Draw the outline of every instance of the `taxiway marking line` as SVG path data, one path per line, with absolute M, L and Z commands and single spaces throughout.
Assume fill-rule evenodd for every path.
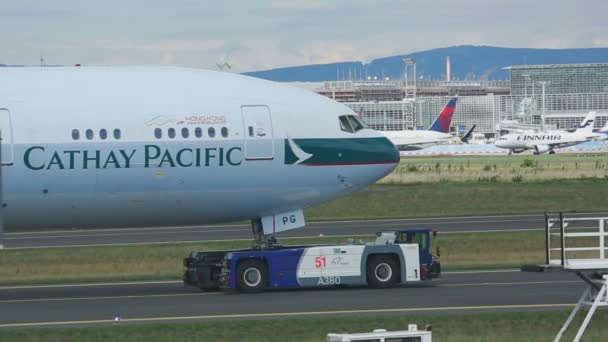
M 233 239 L 228 238 L 224 239 L 200 240 L 159 241 L 145 242 L 117 243 L 80 244 L 53 245 L 41 246 L 8 247 L 5 246 L 4 250 L 42 249 L 61 248 L 74 248 L 93 247 L 116 246 L 152 245 L 171 244 L 194 243 L 215 242 L 238 241 L 251 241 L 251 239 L 244 238 L 238 239 Z M 520 232 L 540 231 L 545 229 L 537 228 L 531 228 L 527 229 L 507 229 L 485 230 L 450 231 L 441 232 L 438 234 L 455 234 L 478 233 Z M 330 233 L 322 236 L 302 236 L 286 237 L 282 238 L 282 241 L 293 239 L 329 238 L 327 237 L 338 238 L 370 237 L 371 236 L 368 234 L 335 235 Z M 100 235 L 91 235 L 91 237 L 98 236 Z
M 78 301 L 106 299 L 127 299 L 150 298 L 176 297 L 185 296 L 199 296 L 225 294 L 224 292 L 202 292 L 198 293 L 180 293 L 148 295 L 134 295 L 112 296 L 100 296 L 78 297 L 45 298 L 25 299 L 16 299 L 0 300 L 0 304 L 5 303 L 38 302 L 63 301 Z M 436 287 L 461 287 L 484 286 L 502 286 L 533 285 L 560 284 L 580 283 L 580 281 L 573 280 L 571 281 L 545 281 L 523 282 L 496 282 L 468 283 L 446 284 L 437 284 Z
M 62 284 L 35 285 L 27 285 L 5 286 L 0 286 L 0 290 L 36 289 L 51 288 L 67 288 L 80 287 L 113 286 L 145 285 L 166 284 L 181 284 L 184 282 L 181 280 L 159 280 L 157 281 L 143 281 L 121 282 L 92 283 L 84 283 Z
M 173 297 L 192 296 L 199 296 L 216 295 L 223 294 L 220 292 L 210 292 L 208 293 L 194 293 L 172 294 L 143 295 L 135 295 L 113 296 L 84 297 L 76 297 L 54 298 L 21 299 L 11 300 L 0 300 L 0 304 L 7 303 L 16 303 L 39 302 L 69 301 L 99 300 L 118 299 L 130 299 L 153 298 Z
M 369 309 L 320 311 L 285 312 L 271 313 L 241 314 L 209 315 L 187 316 L 149 317 L 137 318 L 122 318 L 119 324 L 123 324 L 131 322 L 159 322 L 193 320 L 226 319 L 253 318 L 292 317 L 303 316 L 318 316 L 348 314 L 392 313 L 423 312 L 441 311 L 495 310 L 520 309 L 562 308 L 569 308 L 575 305 L 574 303 L 562 303 L 558 304 L 540 304 L 506 305 L 472 306 L 451 306 L 428 308 L 430 307 L 407 308 Z M 10 323 L 0 324 L 0 328 L 30 327 L 49 326 L 81 325 L 86 324 L 110 324 L 117 323 L 110 319 L 103 320 L 86 320 L 64 321 Z

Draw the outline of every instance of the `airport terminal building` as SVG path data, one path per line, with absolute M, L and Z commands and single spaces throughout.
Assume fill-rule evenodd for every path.
M 593 110 L 598 111 L 598 118 L 596 122 L 596 128 L 602 127 L 608 117 L 608 62 L 599 64 L 559 64 L 537 65 L 523 65 L 510 67 L 511 81 L 511 96 L 517 99 L 529 99 L 530 105 L 526 112 L 527 120 L 539 123 L 544 110 L 545 123 L 565 128 L 574 126 L 579 123 L 587 112 Z
M 508 67 L 511 76 L 509 81 L 470 81 L 392 80 L 363 80 L 329 81 L 316 88 L 315 92 L 342 102 L 354 111 L 361 114 L 372 127 L 379 130 L 403 130 L 424 129 L 428 127 L 452 95 L 458 95 L 459 99 L 452 126 L 454 131 L 467 131 L 473 124 L 477 125 L 476 132 L 484 133 L 488 137 L 492 137 L 501 131 L 516 129 L 570 128 L 578 124 L 589 110 L 594 110 L 598 112 L 595 128 L 600 128 L 608 118 L 608 62 L 599 64 L 568 64 L 520 65 Z

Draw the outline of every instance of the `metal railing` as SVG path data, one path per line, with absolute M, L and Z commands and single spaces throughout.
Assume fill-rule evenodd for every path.
M 608 248 L 606 245 L 606 237 L 608 237 L 607 226 L 608 217 L 564 217 L 563 213 L 553 214 L 545 213 L 545 244 L 546 248 L 545 255 L 545 261 L 547 265 L 560 266 L 565 269 L 608 269 L 608 258 L 606 258 L 606 252 Z M 587 223 L 594 223 L 594 226 L 588 226 Z M 555 238 L 559 239 L 556 245 Z

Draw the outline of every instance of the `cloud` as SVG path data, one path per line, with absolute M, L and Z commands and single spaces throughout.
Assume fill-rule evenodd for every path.
M 569 0 L 542 1 L 512 0 L 508 2 L 493 0 L 374 0 L 313 0 L 211 1 L 177 0 L 170 2 L 159 0 L 107 1 L 95 3 L 72 0 L 53 0 L 53 8 L 41 8 L 38 1 L 23 0 L 10 5 L 0 4 L 0 40 L 4 43 L 0 53 L 0 63 L 36 64 L 41 53 L 55 64 L 111 65 L 116 64 L 173 64 L 214 68 L 217 61 L 230 61 L 236 72 L 313 63 L 325 63 L 353 60 L 369 61 L 375 58 L 447 46 L 466 44 L 518 47 L 599 47 L 608 45 L 608 29 L 601 8 L 605 8 L 603 0 L 576 2 Z
M 47 17 L 61 17 L 68 16 L 72 15 L 72 11 L 66 9 L 54 8 L 3 8 L 5 9 L 0 8 L 0 17 L 7 18 L 19 18 L 30 17 L 34 18 Z

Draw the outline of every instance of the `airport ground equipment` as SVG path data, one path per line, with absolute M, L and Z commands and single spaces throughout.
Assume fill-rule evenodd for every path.
M 522 267 L 522 271 L 533 272 L 562 271 L 573 272 L 585 282 L 587 286 L 575 307 L 555 338 L 555 342 L 560 341 L 563 334 L 568 328 L 581 308 L 588 307 L 588 311 L 574 339 L 575 342 L 579 341 L 582 337 L 597 308 L 608 306 L 608 259 L 606 255 L 608 232 L 608 217 L 586 217 L 566 218 L 562 213 L 556 214 L 545 213 L 545 220 L 546 224 L 545 231 L 545 264 L 539 265 L 527 265 Z M 590 228 L 589 224 L 593 222 L 594 226 Z
M 274 244 L 265 244 L 251 249 L 228 251 L 192 252 L 183 261 L 185 270 L 183 277 L 184 284 L 198 287 L 204 290 L 236 289 L 242 292 L 259 292 L 269 288 L 292 288 L 346 286 L 368 286 L 378 288 L 389 287 L 404 283 L 428 281 L 439 277 L 441 272 L 439 258 L 431 253 L 431 239 L 435 234 L 429 228 L 378 232 L 375 241 L 370 243 L 334 245 L 306 246 L 282 246 Z
M 326 339 L 327 342 L 382 342 L 397 341 L 420 342 L 432 342 L 432 333 L 430 326 L 424 327 L 427 329 L 419 331 L 416 324 L 408 324 L 408 330 L 398 331 L 389 331 L 382 329 L 377 329 L 369 333 L 349 333 L 337 334 L 333 333 L 327 334 Z

